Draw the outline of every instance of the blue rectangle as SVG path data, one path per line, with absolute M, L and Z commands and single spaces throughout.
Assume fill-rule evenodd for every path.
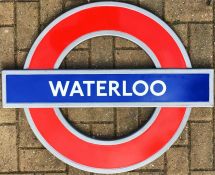
M 126 71 L 117 72 L 116 70 L 111 73 L 111 70 L 106 72 L 102 71 L 52 71 L 16 71 L 17 73 L 5 73 L 5 104 L 11 105 L 38 106 L 43 107 L 43 104 L 49 104 L 50 107 L 77 106 L 88 106 L 87 104 L 98 106 L 101 104 L 107 104 L 107 106 L 120 106 L 120 104 L 128 104 L 125 106 L 166 106 L 178 106 L 192 106 L 192 104 L 201 103 L 210 103 L 210 78 L 210 73 L 205 73 L 190 71 L 192 72 L 187 71 L 180 73 L 180 71 L 171 72 L 167 73 L 165 70 L 157 72 L 155 70 L 143 72 L 144 70 L 135 72 L 135 70 L 126 72 Z M 158 93 L 164 90 L 162 84 L 157 84 L 151 87 L 153 82 L 158 80 L 165 83 L 166 89 L 165 93 L 159 96 L 156 96 L 152 89 Z M 57 81 L 65 91 L 64 94 L 56 90 Z M 141 94 L 148 87 L 149 89 L 145 95 Z M 58 92 L 56 96 L 53 91 Z

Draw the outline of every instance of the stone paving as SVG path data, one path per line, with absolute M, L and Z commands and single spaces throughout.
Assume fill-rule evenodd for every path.
M 33 42 L 40 32 L 55 18 L 67 10 L 82 4 L 89 3 L 85 0 L 0 0 L 0 69 L 22 69 L 27 54 Z M 22 109 L 4 109 L 0 108 L 0 174 L 27 175 L 92 175 L 95 173 L 89 173 L 78 170 L 65 164 L 50 154 L 37 140 L 29 127 Z M 215 171 L 214 108 L 193 108 L 188 124 L 180 137 L 177 141 L 163 156 L 146 166 L 128 173 L 122 173 L 122 175 L 159 175 L 163 174 L 174 175 L 215 175 Z M 214 19 L 215 5 L 213 1 L 207 0 L 124 0 L 124 2 L 130 3 L 144 8 L 154 13 L 168 23 L 175 31 L 183 42 L 191 58 L 191 61 L 194 68 L 214 68 Z M 104 69 L 121 68 L 154 68 L 153 63 L 143 50 L 134 44 L 126 40 L 115 37 L 99 37 L 88 41 L 81 44 L 68 54 L 61 67 L 64 69 L 89 69 L 100 68 Z M 79 130 L 89 136 L 98 138 L 109 139 L 122 137 L 135 131 L 146 123 L 154 109 L 150 108 L 86 108 L 84 109 L 78 108 L 70 109 L 62 109 L 64 116 Z

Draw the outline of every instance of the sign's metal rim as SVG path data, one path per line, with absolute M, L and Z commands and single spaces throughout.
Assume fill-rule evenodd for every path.
M 46 148 L 53 154 L 60 159 L 68 164 L 80 169 L 87 171 L 98 173 L 108 174 L 113 173 L 117 173 L 129 171 L 138 168 L 147 164 L 151 162 L 163 154 L 177 139 L 183 130 L 185 126 L 190 114 L 191 108 L 186 108 L 183 118 L 181 121 L 179 126 L 176 131 L 168 142 L 157 152 L 148 158 L 141 162 L 125 167 L 116 168 L 110 169 L 91 167 L 75 162 L 69 159 L 53 148 L 44 138 L 39 131 L 32 118 L 31 109 L 25 108 L 25 112 L 29 123 L 32 129 L 37 137 Z M 187 68 L 191 68 L 191 64 L 189 58 L 183 45 L 180 40 L 169 26 L 157 17 L 149 12 L 145 10 L 135 6 L 123 3 L 115 2 L 96 2 L 98 3 L 93 3 L 81 6 L 71 10 L 62 15 L 52 22 L 39 36 L 36 40 L 31 49 L 28 55 L 24 68 L 28 69 L 31 59 L 35 50 L 37 46 L 43 38 L 48 32 L 48 31 L 62 20 L 71 15 L 84 9 L 101 6 L 115 6 L 130 9 L 138 12 L 147 16 L 155 21 L 159 24 L 170 34 L 177 44 L 184 58 Z M 119 36 L 125 38 L 134 42 L 140 46 L 144 46 L 144 44 L 140 45 L 138 41 L 131 37 L 126 37 L 130 35 L 119 32 L 113 31 L 98 31 L 100 32 L 95 32 L 84 36 L 80 38 L 73 43 L 64 50 L 53 68 L 58 68 L 64 57 L 73 47 L 81 42 L 96 36 L 107 36 L 105 35 Z M 156 67 L 160 69 L 160 65 L 157 59 L 153 53 L 148 50 L 150 52 L 147 52 L 154 62 Z M 96 140 L 92 143 L 97 144 L 105 145 L 107 141 L 99 143 Z M 58 108 L 54 108 L 54 111 L 58 111 L 60 112 Z M 146 47 L 141 47 L 144 49 L 149 49 Z M 158 107 L 157 110 L 161 110 Z M 58 117 L 59 119 L 59 115 L 55 115 Z M 86 141 L 88 140 L 83 140 Z
M 131 70 L 131 69 L 118 70 L 113 70 L 59 70 L 29 70 L 31 71 L 25 70 L 20 70 L 2 71 L 2 87 L 3 95 L 2 99 L 3 103 L 3 107 L 12 108 L 16 107 L 21 108 L 29 107 L 34 108 L 38 107 L 42 108 L 53 107 L 86 107 L 138 107 L 142 106 L 147 107 L 186 107 L 209 107 L 213 106 L 214 102 L 213 95 L 214 90 L 213 83 L 214 74 L 212 69 L 149 69 L 145 70 L 141 69 L 135 69 Z M 61 74 L 160 74 L 158 73 L 167 74 L 186 74 L 184 73 L 193 74 L 209 74 L 209 94 L 210 94 L 208 102 L 152 102 L 108 102 L 74 103 L 69 102 L 65 103 L 27 103 L 29 104 L 23 103 L 6 103 L 6 76 L 9 75 L 38 75 L 42 74 L 46 75 L 50 74 L 54 75 Z

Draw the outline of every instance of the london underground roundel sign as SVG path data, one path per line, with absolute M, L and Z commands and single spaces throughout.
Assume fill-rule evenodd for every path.
M 213 72 L 209 70 L 202 70 L 186 69 L 191 67 L 191 63 L 184 47 L 174 32 L 162 21 L 157 17 L 149 12 L 133 5 L 115 2 L 99 2 L 80 6 L 65 13 L 52 22 L 37 38 L 28 55 L 23 71 L 3 71 L 3 107 L 24 107 L 30 125 L 36 136 L 49 151 L 61 160 L 70 165 L 86 171 L 106 174 L 124 172 L 138 168 L 151 162 L 163 154 L 174 143 L 181 133 L 188 119 L 192 106 L 213 106 Z M 51 70 L 58 68 L 69 51 L 82 42 L 91 38 L 104 35 L 118 36 L 134 42 L 147 52 L 153 61 L 156 67 L 163 69 L 143 70 L 92 70 L 66 71 Z M 152 106 L 157 107 L 153 115 L 146 125 L 131 135 L 124 138 L 110 141 L 98 140 L 85 136 L 68 124 L 57 107 L 75 107 L 79 107 L 142 106 Z M 16 89 L 13 88 L 16 83 Z

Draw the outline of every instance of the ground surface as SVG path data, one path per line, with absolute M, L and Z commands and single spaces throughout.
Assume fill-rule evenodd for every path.
M 88 3 L 84 0 L 15 0 L 0 0 L 0 65 L 1 69 L 22 69 L 25 58 L 32 43 L 45 26 L 55 18 L 64 12 L 78 5 Z M 87 173 L 68 166 L 57 159 L 48 152 L 37 140 L 29 127 L 22 109 L 4 109 L 0 108 L 0 174 L 51 175 L 91 175 L 94 173 Z M 183 133 L 177 142 L 165 154 L 155 161 L 148 165 L 132 172 L 121 174 L 128 175 L 153 175 L 168 174 L 173 175 L 177 174 L 206 175 L 215 175 L 215 161 L 214 152 L 215 148 L 214 131 L 214 108 L 194 108 L 188 123 Z M 214 68 L 214 13 L 215 7 L 212 1 L 199 0 L 126 0 L 124 2 L 135 4 L 149 10 L 157 15 L 169 24 L 176 32 L 183 42 L 190 56 L 193 67 L 198 68 Z M 61 67 L 65 69 L 92 68 L 153 68 L 153 64 L 145 53 L 138 47 L 134 44 L 120 38 L 110 37 L 99 37 L 83 43 L 70 52 Z M 88 135 L 95 137 L 108 139 L 121 137 L 133 132 L 143 125 L 147 120 L 153 111 L 153 108 L 101 108 L 99 109 L 62 109 L 65 117 L 80 130 Z

